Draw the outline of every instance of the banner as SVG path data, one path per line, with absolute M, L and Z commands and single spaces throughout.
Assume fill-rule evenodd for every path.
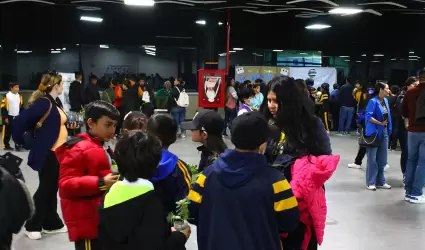
M 63 108 L 65 112 L 69 112 L 70 108 L 69 93 L 70 86 L 71 84 L 75 79 L 75 74 L 73 73 L 57 73 L 62 76 L 63 83 L 64 87 L 61 95 L 59 95 L 59 97 L 63 105 Z
M 208 70 L 200 69 L 198 73 L 198 107 L 204 107 L 215 108 L 224 107 L 225 101 L 225 89 L 226 87 L 224 70 Z
M 241 82 L 241 83 L 249 79 L 252 83 L 253 82 L 257 79 L 261 79 L 266 83 L 272 79 L 273 77 L 281 75 L 288 75 L 289 73 L 289 67 L 284 67 L 264 66 L 236 66 L 235 69 L 235 81 Z
M 319 67 L 290 67 L 289 74 L 289 75 L 295 79 L 301 79 L 305 80 L 307 79 L 311 79 L 314 81 L 314 85 L 313 85 L 316 89 L 322 85 L 324 83 L 328 83 L 330 86 L 330 90 L 332 90 L 335 83 L 337 83 L 337 72 L 335 68 Z

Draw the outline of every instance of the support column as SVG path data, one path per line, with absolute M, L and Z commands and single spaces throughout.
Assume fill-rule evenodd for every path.
M 211 21 L 209 24 L 207 20 L 207 24 L 205 27 L 204 43 L 203 50 L 203 54 L 204 68 L 207 69 L 218 69 L 218 61 L 217 40 L 218 24 Z

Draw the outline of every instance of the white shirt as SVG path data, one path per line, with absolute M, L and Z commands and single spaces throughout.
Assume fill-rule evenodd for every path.
M 6 95 L 8 106 L 8 115 L 11 116 L 18 116 L 20 111 L 20 97 L 19 93 L 15 94 L 9 91 Z

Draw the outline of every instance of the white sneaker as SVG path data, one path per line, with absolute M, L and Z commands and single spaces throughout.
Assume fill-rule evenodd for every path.
M 389 163 L 388 165 L 387 163 L 384 167 L 384 171 L 388 171 L 388 170 L 390 167 Z
M 185 134 L 181 134 L 181 139 L 187 138 L 186 137 L 186 135 Z
M 34 240 L 39 240 L 43 237 L 42 236 L 41 232 L 30 232 L 24 229 L 24 233 L 26 234 L 29 239 Z
M 376 189 L 377 189 L 375 185 L 371 185 L 366 187 L 368 188 L 367 189 L 371 191 L 376 191 Z
M 409 202 L 416 204 L 425 204 L 425 196 L 423 195 L 419 196 L 410 196 L 410 198 Z
M 404 198 L 404 200 L 410 202 L 411 198 L 411 196 L 406 194 Z
M 53 230 L 44 230 L 44 228 L 42 232 L 46 234 L 52 234 L 67 233 L 68 231 L 68 230 L 66 226 L 63 227 L 59 229 Z
M 354 163 L 350 163 L 349 165 L 348 163 L 348 168 L 359 169 L 363 168 L 360 166 L 362 165 L 360 165 Z
M 385 183 L 381 186 L 377 186 L 377 188 L 382 189 L 391 189 L 391 186 L 389 184 Z

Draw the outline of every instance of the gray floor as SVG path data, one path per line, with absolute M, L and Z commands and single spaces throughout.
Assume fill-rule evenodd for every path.
M 357 150 L 356 136 L 342 137 L 332 136 L 332 144 L 334 154 L 341 154 L 341 159 L 338 169 L 326 186 L 328 209 L 327 225 L 323 244 L 320 249 L 325 250 L 363 250 L 382 249 L 389 250 L 403 249 L 407 250 L 414 249 L 425 249 L 422 237 L 425 237 L 425 205 L 413 205 L 403 201 L 403 189 L 401 185 L 402 181 L 399 163 L 400 152 L 390 152 L 388 161 L 391 167 L 386 173 L 388 183 L 393 186 L 393 190 L 380 190 L 373 192 L 365 190 L 365 171 L 348 169 L 347 164 L 352 162 Z M 40 249 L 69 250 L 74 249 L 72 244 L 68 241 L 66 234 L 46 237 L 38 241 L 31 241 L 21 233 L 14 238 L 14 246 L 15 250 L 33 250 Z M 173 145 L 171 150 L 177 154 L 188 163 L 198 163 L 200 157 L 195 149 L 198 144 L 192 143 L 189 137 Z M 34 192 L 38 184 L 38 179 L 35 172 L 25 165 L 23 170 L 31 192 Z M 193 228 L 191 237 L 187 244 L 187 249 L 192 250 L 197 249 L 196 242 L 196 229 Z M 17 153 L 25 158 L 28 153 Z

